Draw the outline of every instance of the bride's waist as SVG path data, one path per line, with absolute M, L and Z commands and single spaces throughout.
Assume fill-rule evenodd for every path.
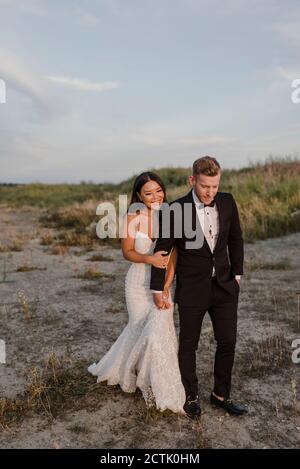
M 132 280 L 137 281 L 143 282 L 147 279 L 148 280 L 150 280 L 151 270 L 151 266 L 143 263 L 132 263 L 127 272 L 126 277 L 126 281 Z

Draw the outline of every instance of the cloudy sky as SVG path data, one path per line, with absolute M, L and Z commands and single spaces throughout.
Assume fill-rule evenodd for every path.
M 291 82 L 300 77 L 300 5 L 298 0 L 148 0 L 0 0 L 1 35 L 0 52 L 0 78 L 6 84 L 6 103 L 0 104 L 0 182 L 39 182 L 119 181 L 145 169 L 166 166 L 189 166 L 196 157 L 207 154 L 216 156 L 224 168 L 237 168 L 270 156 L 299 155 L 300 133 L 300 104 L 293 104 Z

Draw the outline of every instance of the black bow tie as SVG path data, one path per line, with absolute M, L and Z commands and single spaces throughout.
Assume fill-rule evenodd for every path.
M 214 207 L 215 205 L 215 201 L 213 198 L 213 201 L 209 204 L 204 204 L 204 207 Z

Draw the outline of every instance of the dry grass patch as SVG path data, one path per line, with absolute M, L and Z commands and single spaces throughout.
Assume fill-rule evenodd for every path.
M 40 244 L 46 246 L 52 245 L 56 240 L 56 237 L 51 233 L 46 233 L 41 237 Z
M 114 280 L 115 278 L 115 276 L 111 274 L 107 274 L 102 272 L 97 271 L 93 268 L 88 268 L 88 269 L 84 271 L 84 272 L 77 275 L 76 277 L 79 278 L 86 280 L 92 280 L 105 279 L 109 279 Z
M 291 353 L 292 355 L 291 344 L 289 340 L 282 334 L 270 336 L 259 342 L 248 342 L 248 350 L 243 355 L 242 371 L 247 375 L 251 377 L 262 377 L 270 374 L 279 372 L 283 369 L 289 368 L 292 364 Z
M 69 247 L 62 244 L 57 244 L 53 246 L 50 252 L 51 254 L 55 255 L 59 255 L 64 256 L 69 254 Z
M 24 250 L 24 240 L 16 239 L 11 243 L 7 245 L 1 244 L 0 247 L 0 252 L 20 252 Z
M 21 266 L 19 266 L 16 270 L 16 272 L 25 272 L 34 271 L 38 270 L 39 271 L 47 270 L 47 268 L 45 267 L 29 266 L 31 265 L 25 264 Z
M 100 253 L 93 254 L 90 258 L 86 259 L 87 261 L 98 262 L 109 262 L 114 261 L 113 257 L 109 256 L 106 256 Z
M 28 371 L 28 382 L 25 392 L 13 399 L 5 398 L 0 398 L 0 425 L 3 429 L 13 424 L 19 423 L 25 418 L 29 416 L 42 415 L 51 420 L 63 415 L 67 412 L 82 409 L 94 411 L 97 407 L 101 407 L 105 399 L 115 399 L 118 394 L 117 387 L 95 384 L 95 378 L 87 372 L 87 364 L 67 357 L 59 358 L 53 353 L 47 357 L 43 368 L 32 366 Z
M 247 271 L 268 270 L 293 270 L 293 266 L 291 264 L 290 260 L 285 260 L 287 261 L 270 262 L 256 261 L 250 261 L 246 262 L 245 269 Z

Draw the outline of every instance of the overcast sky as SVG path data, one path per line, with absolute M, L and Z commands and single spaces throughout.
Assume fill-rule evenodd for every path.
M 291 102 L 291 81 L 300 77 L 300 5 L 298 0 L 25 0 L 0 0 L 0 78 L 6 83 L 6 104 L 0 104 L 0 182 L 77 182 L 85 180 L 117 182 L 143 170 L 164 166 L 190 166 L 195 158 L 207 154 L 215 156 L 224 168 L 237 168 L 265 158 L 270 154 L 299 156 L 300 130 L 300 105 Z

